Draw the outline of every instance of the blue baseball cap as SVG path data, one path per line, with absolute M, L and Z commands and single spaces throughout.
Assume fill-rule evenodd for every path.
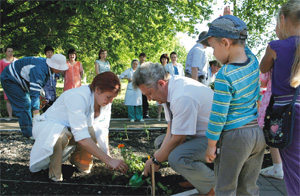
M 247 38 L 247 24 L 237 17 L 232 15 L 224 15 L 214 20 L 209 26 L 209 30 L 207 34 L 205 36 L 198 40 L 198 42 L 200 42 L 204 44 L 205 45 L 209 46 L 207 39 L 211 37 L 218 37 L 235 39 L 246 40 Z

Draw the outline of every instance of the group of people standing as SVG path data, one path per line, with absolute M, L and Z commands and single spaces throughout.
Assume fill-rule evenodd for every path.
M 168 161 L 170 166 L 184 177 L 196 188 L 200 195 L 259 195 L 259 189 L 256 183 L 260 172 L 266 145 L 263 133 L 258 122 L 257 101 L 260 89 L 259 80 L 260 71 L 264 74 L 272 69 L 272 93 L 275 98 L 274 108 L 291 102 L 293 95 L 300 84 L 300 0 L 290 0 L 281 7 L 277 19 L 276 34 L 279 39 L 270 42 L 261 63 L 246 45 L 247 33 L 247 25 L 240 19 L 232 15 L 229 7 L 224 8 L 224 14 L 210 23 L 209 30 L 200 34 L 197 45 L 188 55 L 185 72 L 190 78 L 178 74 L 183 72 L 178 64 L 172 71 L 167 71 L 168 55 L 162 55 L 161 63 L 146 63 L 140 60 L 140 67 L 137 59 L 133 60 L 130 68 L 119 77 L 129 80 L 126 94 L 134 94 L 139 91 L 149 99 L 163 105 L 168 125 L 166 134 L 155 141 L 157 150 L 152 157 L 145 162 L 144 176 L 151 175 L 151 164 L 157 172 L 164 161 Z M 114 73 L 107 71 L 100 73 L 102 64 L 95 62 L 95 67 L 99 72 L 90 85 L 71 89 L 62 93 L 50 108 L 40 116 L 36 114 L 40 89 L 45 85 L 50 75 L 70 69 L 64 56 L 60 54 L 54 54 L 50 59 L 29 57 L 13 62 L 4 69 L 1 75 L 1 82 L 14 111 L 18 115 L 23 135 L 30 136 L 31 125 L 31 105 L 34 114 L 33 135 L 35 141 L 30 156 L 30 171 L 35 172 L 49 168 L 49 178 L 55 181 L 62 181 L 62 162 L 67 159 L 80 171 L 90 173 L 93 163 L 92 155 L 105 163 L 111 169 L 125 173 L 129 166 L 122 160 L 115 159 L 110 156 L 108 130 L 111 112 L 111 105 L 121 88 L 120 80 Z M 294 129 L 291 144 L 280 152 L 288 195 L 300 195 L 300 97 L 298 96 L 295 109 Z M 195 58 L 206 47 L 212 47 L 216 59 L 223 65 L 215 77 L 214 90 L 205 85 L 207 73 L 203 73 L 203 66 L 194 64 Z M 137 120 L 142 120 L 141 108 L 131 106 L 130 110 Z M 207 163 L 214 163 L 214 170 L 207 166 Z M 18 110 L 21 103 L 27 110 Z M 211 67 L 211 75 L 218 68 Z M 138 98 L 139 104 L 143 102 L 143 98 Z M 124 100 L 133 105 L 132 100 Z M 99 59 L 106 55 L 100 53 Z M 31 104 L 27 99 L 30 94 Z
M 199 76 L 199 78 L 203 78 L 199 81 L 208 86 L 213 88 L 212 84 L 213 84 L 218 71 L 223 65 L 217 60 L 207 61 L 207 56 L 205 52 L 200 47 L 207 47 L 198 42 L 195 47 L 192 48 L 187 57 L 187 62 L 185 70 L 181 63 L 177 62 L 178 56 L 177 52 L 171 52 L 170 57 L 165 53 L 160 56 L 160 64 L 166 69 L 167 73 L 171 76 L 175 76 L 175 75 L 191 77 L 191 74 L 189 74 L 189 70 L 196 70 L 195 74 L 204 74 Z M 150 118 L 149 113 L 149 105 L 144 95 L 137 89 L 132 89 L 132 79 L 133 75 L 137 68 L 132 64 L 136 62 L 140 65 L 146 61 L 140 58 L 146 57 L 145 53 L 141 53 L 139 57 L 141 61 L 139 63 L 139 59 L 134 59 L 131 64 L 132 67 L 126 70 L 120 75 L 120 79 L 128 79 L 128 85 L 126 91 L 125 100 L 124 104 L 128 106 L 128 116 L 131 123 L 137 120 L 143 122 L 143 118 Z M 156 103 L 158 110 L 157 117 L 157 121 L 161 121 L 161 117 L 162 109 L 163 108 L 162 104 Z M 206 31 L 198 36 L 200 37 L 207 33 Z M 192 78 L 198 80 L 198 77 Z M 208 64 L 210 65 L 208 68 Z

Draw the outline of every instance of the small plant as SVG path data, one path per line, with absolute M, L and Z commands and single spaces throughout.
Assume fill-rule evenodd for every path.
M 150 133 L 148 129 L 149 127 L 150 129 L 150 126 L 146 126 L 146 123 L 144 123 L 144 130 L 147 135 L 147 139 L 149 142 L 149 137 Z
M 129 139 L 128 136 L 127 130 L 127 126 L 128 125 L 124 124 L 124 130 L 127 141 Z
M 132 151 L 128 149 L 126 149 L 124 144 L 119 144 L 118 147 L 121 151 L 121 155 L 122 155 L 124 161 L 127 163 L 128 167 L 128 173 L 141 172 L 144 170 L 144 165 L 145 165 L 142 159 L 142 157 L 137 157 L 139 156 L 134 155 Z
M 172 194 L 172 190 L 170 189 L 168 189 L 168 187 L 163 185 L 161 182 L 157 182 L 158 187 L 159 187 L 164 190 L 167 194 L 167 195 L 171 195 Z

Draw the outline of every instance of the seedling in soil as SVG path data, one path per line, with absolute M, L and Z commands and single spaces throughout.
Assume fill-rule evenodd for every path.
M 128 167 L 127 173 L 142 172 L 144 169 L 144 165 L 145 165 L 143 161 L 143 157 L 136 156 L 131 150 L 127 149 L 126 149 L 124 144 L 119 144 L 118 147 L 121 151 L 121 156 L 122 154 L 123 159 L 127 164 L 129 168 Z
M 128 125 L 124 124 L 124 130 L 126 137 L 127 141 L 129 139 L 128 136 L 127 130 L 127 126 Z
M 150 129 L 150 126 L 146 126 L 146 123 L 144 123 L 144 130 L 147 135 L 147 139 L 149 142 L 149 137 L 150 133 L 148 129 L 149 127 Z

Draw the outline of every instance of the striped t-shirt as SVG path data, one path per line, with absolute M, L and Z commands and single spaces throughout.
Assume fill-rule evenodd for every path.
M 245 51 L 248 58 L 247 62 L 240 64 L 226 64 L 220 69 L 216 77 L 214 95 L 212 109 L 206 134 L 207 138 L 218 141 L 222 130 L 228 130 L 240 127 L 254 120 L 257 116 L 257 107 L 256 103 L 259 92 L 259 62 L 253 53 L 246 46 Z

